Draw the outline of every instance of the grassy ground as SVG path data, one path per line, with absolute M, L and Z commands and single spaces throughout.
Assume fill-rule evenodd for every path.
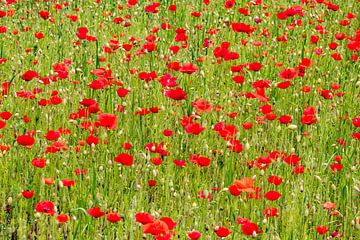
M 13 115 L 7 120 L 1 115 L 6 126 L 1 129 L 0 180 L 0 236 L 5 239 L 152 239 L 151 234 L 144 235 L 143 228 L 135 219 L 136 213 L 147 212 L 155 218 L 170 217 L 177 225 L 168 231 L 173 239 L 187 239 L 188 231 L 197 230 L 202 234 L 201 239 L 218 239 L 220 226 L 232 231 L 225 239 L 326 239 L 331 236 L 343 239 L 358 239 L 360 226 L 359 203 L 359 172 L 360 148 L 358 132 L 360 123 L 359 79 L 359 61 L 355 56 L 359 50 L 359 1 L 347 0 L 331 2 L 340 7 L 336 12 L 320 1 L 276 1 L 265 1 L 260 5 L 237 1 L 233 8 L 226 9 L 223 1 L 213 1 L 207 6 L 203 1 L 165 0 L 157 7 L 158 13 L 145 12 L 151 1 L 141 1 L 132 7 L 124 1 L 58 1 L 18 1 L 12 4 L 1 3 L 0 36 L 0 79 L 3 89 L 1 97 L 0 112 L 9 112 Z M 235 180 L 254 178 L 254 187 L 235 196 L 228 191 Z M 238 53 L 238 58 L 229 61 L 214 57 L 214 50 L 224 42 L 230 42 L 229 51 Z M 93 71 L 100 68 L 111 70 L 111 76 L 104 77 L 106 84 L 96 91 L 88 85 L 98 78 Z M 101 113 L 115 114 L 118 121 L 113 130 L 95 124 Z M 278 75 L 285 69 L 295 69 L 296 75 L 287 89 L 280 89 L 277 84 L 286 81 Z M 246 218 L 264 232 L 247 236 L 237 218 Z M 190 116 L 205 129 L 198 134 L 192 134 L 192 128 L 181 126 L 183 116 Z M 167 68 L 170 62 L 179 62 L 180 66 L 191 63 L 197 68 L 191 75 Z M 41 213 L 34 208 L 41 201 L 51 201 L 55 206 L 53 214 Z M 92 108 L 80 104 L 81 100 L 90 98 L 97 101 L 98 109 L 84 116 L 70 114 L 85 112 Z M 232 30 L 233 22 L 241 22 L 257 28 L 249 34 Z M 177 78 L 178 87 L 165 87 L 159 82 L 166 73 Z M 190 161 L 191 154 L 198 154 L 210 159 L 210 165 L 202 167 Z M 174 100 L 165 92 L 179 87 L 186 92 L 186 99 Z M 121 153 L 133 155 L 133 163 L 129 166 L 113 161 Z M 303 124 L 302 119 L 306 107 L 314 107 L 313 124 Z M 302 10 L 286 11 L 297 14 L 281 21 L 276 15 L 293 6 L 301 6 Z M 270 85 L 263 94 L 252 86 L 259 80 L 271 80 Z M 20 135 L 31 135 L 36 141 L 30 146 L 24 146 L 17 140 Z M 107 214 L 98 218 L 91 217 L 87 211 L 97 205 Z M 201 98 L 210 103 L 207 112 L 193 106 L 194 102 Z M 62 129 L 60 138 L 53 141 L 46 139 L 47 131 Z M 157 78 L 147 81 L 139 79 L 139 73 L 156 71 Z M 237 127 L 234 135 L 222 128 L 214 130 L 219 122 Z M 282 194 L 278 200 L 270 201 L 264 195 L 272 190 Z M 278 208 L 278 216 L 266 217 L 264 210 L 268 207 Z M 113 223 L 106 219 L 111 212 L 121 214 L 121 221 Z M 32 165 L 34 157 L 47 160 L 44 169 Z M 80 39 L 77 35 L 80 27 L 87 27 L 89 39 Z M 163 143 L 168 156 L 154 147 L 145 148 L 147 144 Z M 277 186 L 268 182 L 269 176 L 280 176 L 284 181 Z M 239 153 L 231 150 L 232 140 L 238 140 L 243 148 Z M 296 164 L 287 164 L 286 159 L 293 154 L 302 159 Z M 260 107 L 266 104 L 271 105 L 275 120 Z M 278 120 L 281 115 L 291 115 L 291 123 L 285 124 Z M 85 142 L 89 136 L 96 136 L 100 143 L 91 145 Z M 243 73 L 232 72 L 230 67 L 243 64 Z M 260 71 L 253 71 L 248 63 L 262 63 Z M 120 87 L 129 90 L 127 96 L 119 97 L 117 91 Z M 34 189 L 34 196 L 26 199 L 21 192 Z M 69 220 L 61 224 L 57 218 L 61 214 L 69 215 Z M 64 179 L 75 180 L 75 186 L 64 187 Z M 232 77 L 244 75 L 244 84 L 236 83 Z M 177 160 L 186 160 L 186 166 L 180 167 L 173 163 Z M 322 235 L 316 229 L 324 225 L 329 230 Z M 238 8 L 248 8 L 249 16 L 239 13 Z M 311 60 L 311 66 L 300 65 L 304 58 Z M 31 79 L 25 73 L 34 70 L 38 75 Z M 54 184 L 44 184 L 43 178 L 52 178 Z M 328 47 L 333 41 L 339 45 L 334 51 Z M 174 131 L 172 136 L 163 136 L 166 129 Z M 305 68 L 305 76 L 300 76 L 298 66 Z M 131 50 L 125 51 L 122 44 L 132 44 Z M 76 174 L 75 169 L 86 169 L 86 174 Z M 320 37 L 317 43 L 312 43 L 311 35 Z M 253 126 L 247 130 L 242 127 L 247 121 Z M 126 141 L 133 146 L 127 150 L 122 146 Z M 179 46 L 177 54 L 170 51 L 172 46 Z M 168 10 L 171 4 L 176 4 L 176 12 Z M 328 209 L 325 203 L 335 203 L 336 207 Z M 253 93 L 254 98 L 243 97 L 244 93 Z M 149 186 L 148 180 L 156 180 L 156 186 Z M 41 17 L 40 11 L 48 11 L 50 15 Z M 349 25 L 342 26 L 340 21 L 348 19 Z M 345 39 L 339 40 L 338 33 L 345 33 Z M 213 42 L 204 47 L 205 37 Z M 148 110 L 149 114 L 141 115 L 139 109 Z M 170 30 L 162 29 L 163 23 L 169 24 Z M 334 52 L 341 55 L 341 60 L 335 60 Z M 276 38 L 287 35 L 285 43 Z M 46 153 L 50 146 L 58 152 Z M 157 166 L 153 158 L 163 159 Z M 66 148 L 59 148 L 59 143 L 66 143 Z M 246 195 L 254 191 L 255 199 Z M 57 71 L 55 63 L 63 63 Z M 350 42 L 358 48 L 349 49 Z M 304 86 L 311 87 L 309 92 L 304 91 Z M 62 100 L 57 105 L 55 95 Z M 36 39 L 41 32 L 45 38 Z M 52 80 L 47 85 L 45 76 Z

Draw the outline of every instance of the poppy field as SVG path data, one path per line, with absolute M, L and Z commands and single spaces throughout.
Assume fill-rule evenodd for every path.
M 0 8 L 0 238 L 5 239 L 191 239 L 360 239 L 360 76 L 359 57 L 360 43 L 359 0 L 280 0 L 276 1 L 206 0 L 164 0 L 160 1 L 120 0 L 57 1 L 53 0 L 1 0 Z

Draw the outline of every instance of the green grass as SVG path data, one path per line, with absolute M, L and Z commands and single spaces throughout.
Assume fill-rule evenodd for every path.
M 354 36 L 359 26 L 358 18 L 350 19 L 351 25 L 341 27 L 338 23 L 349 12 L 359 15 L 359 1 L 332 1 L 341 7 L 337 12 L 329 10 L 323 4 L 302 5 L 305 15 L 290 17 L 286 20 L 277 19 L 276 14 L 291 6 L 300 5 L 299 1 L 262 1 L 269 7 L 251 6 L 251 15 L 246 17 L 237 12 L 238 7 L 245 7 L 245 1 L 238 1 L 232 10 L 225 9 L 223 1 L 212 1 L 208 7 L 200 1 L 176 0 L 177 11 L 173 13 L 166 9 L 176 1 L 161 1 L 158 14 L 145 13 L 146 0 L 131 8 L 127 8 L 125 2 L 104 1 L 100 4 L 90 1 L 69 1 L 69 6 L 59 10 L 54 9 L 55 2 L 18 1 L 17 5 L 0 4 L 2 11 L 15 10 L 14 16 L 0 18 L 0 26 L 6 26 L 8 32 L 0 34 L 0 58 L 6 58 L 7 62 L 0 65 L 0 82 L 11 82 L 9 94 L 1 97 L 0 112 L 8 111 L 13 114 L 1 131 L 0 145 L 10 146 L 10 150 L 0 154 L 0 236 L 4 239 L 143 239 L 143 228 L 135 219 L 135 214 L 144 211 L 152 214 L 155 218 L 170 217 L 177 223 L 173 239 L 186 239 L 188 231 L 195 229 L 202 233 L 202 239 L 216 239 L 215 226 L 224 226 L 232 232 L 226 239 L 247 239 L 235 219 L 242 217 L 258 224 L 263 231 L 256 239 L 325 239 L 337 230 L 347 239 L 359 239 L 359 190 L 360 186 L 359 171 L 360 143 L 351 136 L 359 130 L 350 121 L 360 115 L 359 86 L 359 61 L 348 61 L 353 53 L 346 48 L 348 40 L 337 41 L 333 34 L 343 32 L 348 36 Z M 118 118 L 117 129 L 107 131 L 101 127 L 94 134 L 106 143 L 91 147 L 86 144 L 77 152 L 78 141 L 86 139 L 91 133 L 79 126 L 85 119 L 70 120 L 69 116 L 80 108 L 79 102 L 85 98 L 94 98 L 102 112 L 116 114 Z M 240 93 L 253 92 L 252 82 L 268 79 L 273 83 L 264 91 L 277 116 L 290 115 L 297 129 L 292 130 L 277 120 L 256 124 L 256 117 L 265 116 L 258 110 L 263 103 L 258 100 L 241 97 Z M 176 101 L 164 96 L 163 88 L 157 79 L 146 84 L 138 78 L 138 73 L 130 74 L 129 69 L 147 72 L 155 71 L 159 77 L 167 72 L 178 77 L 177 83 L 187 94 L 187 100 Z M 227 189 L 235 180 L 253 176 L 262 196 L 268 191 L 275 190 L 282 194 L 279 200 L 271 202 L 265 199 L 247 199 L 244 193 L 237 197 L 231 195 Z M 194 100 L 203 98 L 215 106 L 224 107 L 221 111 L 204 112 L 196 122 L 201 123 L 206 129 L 198 135 L 186 134 L 179 120 L 197 110 L 191 106 Z M 298 155 L 306 169 L 303 174 L 292 174 L 293 168 L 280 159 L 271 163 L 266 169 L 248 168 L 246 163 L 267 155 L 274 150 Z M 97 77 L 90 72 L 98 67 L 111 69 L 113 77 L 121 81 L 124 87 L 131 90 L 125 98 L 117 97 L 116 85 L 95 91 L 87 86 Z M 26 83 L 20 76 L 29 69 L 36 71 L 41 77 L 54 75 L 53 65 L 64 61 L 70 59 L 69 78 L 45 85 L 35 79 Z M 230 152 L 226 142 L 211 128 L 220 121 L 237 127 L 239 131 L 235 136 L 245 147 L 241 153 Z M 296 67 L 304 57 L 312 61 L 304 76 L 291 80 L 292 86 L 285 90 L 276 88 L 276 84 L 282 81 L 278 74 L 283 69 Z M 68 150 L 46 155 L 44 150 L 52 144 L 44 136 L 48 130 L 56 130 L 62 126 L 72 132 L 59 138 L 67 143 Z M 260 61 L 264 66 L 257 72 L 245 70 L 245 84 L 239 85 L 232 80 L 230 66 Z M 137 43 L 130 50 L 131 62 L 124 61 L 125 51 L 120 48 L 109 55 L 102 50 L 115 35 L 120 44 L 129 43 L 129 38 L 134 37 Z M 226 40 L 230 42 L 229 50 L 239 53 L 239 59 L 217 64 L 212 50 Z M 159 167 L 152 164 L 149 159 L 159 155 L 146 151 L 145 144 L 152 143 L 168 143 L 166 149 L 172 155 L 163 157 L 163 162 Z M 121 214 L 122 220 L 116 224 L 108 221 L 103 217 L 95 220 L 85 212 L 93 206 L 100 206 L 102 211 L 113 211 Z M 169 70 L 164 56 L 181 64 L 192 63 L 199 68 L 191 75 Z M 170 54 L 169 47 L 180 43 L 175 42 L 175 28 L 184 28 L 188 37 L 187 48 L 181 48 L 177 54 Z M 253 34 L 237 33 L 224 23 L 229 21 L 242 22 L 258 27 Z M 30 150 L 19 145 L 14 134 L 20 135 L 35 129 L 35 143 Z M 326 100 L 315 89 L 330 89 L 333 83 L 339 83 L 344 96 Z M 35 212 L 35 204 L 47 199 L 56 205 L 56 214 L 52 216 Z M 154 52 L 136 56 L 149 34 L 160 38 Z M 308 105 L 316 108 L 317 124 L 304 125 L 300 122 L 303 111 Z M 191 153 L 211 158 L 211 165 L 201 168 L 188 161 Z M 53 90 L 57 90 L 63 101 L 60 105 L 40 106 L 38 100 L 49 99 Z M 134 164 L 129 168 L 113 161 L 116 156 L 124 151 L 134 157 Z M 78 28 L 87 26 L 90 35 L 96 36 L 97 42 L 79 40 L 76 35 Z M 15 97 L 16 91 L 33 91 L 34 87 L 43 89 L 33 100 Z M 342 156 L 343 170 L 333 174 L 330 167 L 336 154 Z M 159 112 L 144 116 L 134 115 L 138 108 L 159 107 Z M 31 165 L 31 160 L 37 157 L 48 160 L 47 166 L 40 170 Z M 339 214 L 333 217 L 320 204 L 333 201 Z M 264 209 L 269 206 L 279 208 L 279 216 L 265 219 Z M 266 182 L 270 175 L 281 176 L 284 181 L 279 187 Z M 325 20 L 321 25 L 329 32 L 323 36 L 315 31 L 316 19 Z M 37 13 L 41 10 L 49 10 L 54 23 L 41 19 Z M 70 220 L 62 225 L 57 222 L 55 216 L 62 213 L 69 214 Z M 76 180 L 75 186 L 68 188 L 58 184 L 63 179 Z M 286 27 L 295 19 L 302 19 L 303 25 L 290 30 Z M 25 189 L 35 190 L 34 198 L 26 199 L 20 193 Z M 173 163 L 173 159 L 187 159 L 187 166 L 181 169 Z M 122 17 L 131 27 L 111 23 L 114 17 Z M 204 190 L 212 195 L 211 202 L 198 197 L 198 192 Z M 315 228 L 325 224 L 330 230 L 324 235 L 319 235 Z M 54 185 L 45 185 L 39 181 L 44 177 L 54 178 Z M 202 44 L 206 36 L 212 40 L 213 46 L 205 49 Z M 246 132 L 240 125 L 249 120 L 254 126 Z M 316 45 L 310 44 L 310 35 L 317 35 L 321 38 Z M 76 176 L 73 171 L 78 168 L 87 170 L 86 175 Z M 285 44 L 274 39 L 288 33 L 288 40 Z M 174 131 L 173 137 L 165 137 L 162 133 L 166 128 Z M 333 41 L 339 44 L 338 50 L 330 50 L 327 45 Z M 330 55 L 336 52 L 342 55 L 342 61 L 335 61 Z M 34 32 L 44 32 L 45 38 L 38 40 L 34 37 Z M 311 87 L 310 94 L 299 91 L 304 84 Z M 123 142 L 130 142 L 133 146 L 129 151 L 122 148 Z M 162 22 L 171 24 L 172 28 L 166 31 L 161 29 Z M 79 20 L 73 23 L 67 18 L 69 14 L 78 16 Z M 208 35 L 207 30 L 219 28 L 218 35 Z M 322 46 L 323 53 L 320 57 L 314 53 L 314 49 Z M 199 18 L 190 16 L 193 11 L 200 11 L 203 15 Z M 87 121 L 97 122 L 97 114 L 91 114 Z M 256 15 L 264 21 L 257 25 L 252 21 Z M 271 33 L 270 37 L 260 36 L 265 28 Z M 124 112 L 114 112 L 118 105 L 125 106 Z M 338 139 L 346 140 L 347 146 L 343 147 L 337 143 Z M 151 178 L 158 182 L 154 187 L 147 186 Z M 155 35 L 150 32 L 153 27 L 161 28 Z M 262 47 L 253 47 L 252 42 L 262 42 Z M 239 113 L 236 118 L 228 117 L 229 112 Z M 26 114 L 32 122 L 26 123 L 22 120 Z M 27 26 L 32 28 L 26 33 L 21 30 Z M 104 11 L 110 12 L 112 16 L 103 16 Z M 249 42 L 246 46 L 240 43 L 242 39 Z M 284 63 L 282 67 L 273 66 L 278 62 Z M 309 132 L 311 136 L 303 136 L 303 132 Z M 195 61 L 203 56 L 204 62 Z M 204 28 L 195 29 L 200 23 Z

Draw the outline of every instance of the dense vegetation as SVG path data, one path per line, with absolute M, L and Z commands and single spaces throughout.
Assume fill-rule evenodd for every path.
M 4 239 L 213 239 L 221 238 L 230 239 L 359 239 L 360 219 L 359 205 L 360 183 L 359 175 L 360 153 L 360 72 L 358 56 L 360 48 L 359 0 L 240 1 L 222 0 L 105 1 L 4 0 L 0 4 L 0 190 L 0 236 Z

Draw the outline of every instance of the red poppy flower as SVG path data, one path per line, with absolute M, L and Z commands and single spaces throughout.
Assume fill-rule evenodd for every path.
M 340 53 L 335 53 L 331 54 L 331 56 L 334 60 L 338 61 L 342 60 L 342 57 Z
M 175 4 L 173 4 L 169 6 L 168 9 L 168 10 L 172 12 L 176 12 L 177 8 Z
M 45 35 L 41 32 L 37 32 L 33 35 L 38 39 L 41 39 L 45 37 Z
M 144 212 L 140 212 L 135 215 L 136 222 L 138 222 L 144 225 L 145 224 L 151 223 L 151 222 L 155 221 L 155 219 L 151 214 Z
M 164 136 L 169 137 L 171 137 L 173 135 L 173 131 L 169 129 L 165 129 L 163 132 Z
M 280 116 L 279 119 L 278 119 L 281 124 L 288 124 L 292 122 L 291 117 L 290 115 L 282 115 L 284 116 Z
M 239 115 L 238 114 L 237 112 L 231 112 L 226 115 L 229 116 L 231 118 L 235 118 Z
M 267 79 L 265 80 L 261 80 L 255 81 L 252 85 L 253 88 L 269 88 L 271 85 L 270 86 L 271 82 L 271 81 Z M 255 64 L 260 64 L 258 63 L 252 63 Z
M 190 74 L 191 74 L 197 71 L 197 67 L 190 63 L 188 64 L 184 64 L 180 67 L 179 71 L 183 73 Z
M 217 227 L 219 228 L 215 228 L 215 230 L 214 230 L 217 236 L 223 238 L 224 238 L 231 234 L 231 231 L 228 229 L 224 227 Z
M 358 41 L 354 40 L 356 41 L 351 41 L 347 44 L 347 48 L 351 51 L 356 51 L 356 52 L 360 50 L 360 41 Z M 352 60 L 355 61 L 356 61 L 357 57 L 357 55 L 355 54 L 353 55 L 352 56 Z
M 328 209 L 328 210 L 335 209 L 336 208 L 336 204 L 331 202 L 326 202 L 322 204 L 323 208 Z
M 213 130 L 218 131 L 219 136 L 223 137 L 225 140 L 232 139 L 234 135 L 238 132 L 238 130 L 236 126 L 232 124 L 228 124 L 224 126 L 222 123 L 218 123 L 215 129 Z
M 319 36 L 311 35 L 310 40 L 312 44 L 316 44 L 319 40 Z
M 34 158 L 31 162 L 32 165 L 38 168 L 44 168 L 46 165 L 46 160 L 41 158 Z
M 286 89 L 291 86 L 291 82 L 289 81 L 286 81 L 278 83 L 276 87 L 280 89 Z
M 99 207 L 94 207 L 92 208 L 91 208 L 87 210 L 87 214 L 95 218 L 97 218 L 101 217 L 105 215 L 105 212 L 102 212 Z
M 235 185 L 230 185 L 228 188 L 231 195 L 235 196 L 239 196 L 242 192 L 241 189 L 240 189 Z
M 205 5 L 209 5 L 210 4 L 210 0 L 203 0 L 203 2 Z
M 328 44 L 328 45 L 331 50 L 335 50 L 338 46 L 339 45 L 335 42 L 332 42 Z
M 357 15 L 351 12 L 349 12 L 346 14 L 346 18 L 351 19 L 358 17 L 357 16 Z
M 12 114 L 13 113 L 7 112 L 2 112 L 1 111 L 0 116 L 3 120 L 7 120 L 11 118 Z
M 254 180 L 251 178 L 247 178 L 247 177 L 240 180 L 235 180 L 233 184 L 234 185 L 229 186 L 229 190 L 232 195 L 237 196 L 241 194 L 243 192 L 251 193 L 255 192 Z
M 334 157 L 334 161 L 338 163 L 342 160 L 342 156 L 337 155 L 335 156 Z
M 205 129 L 201 124 L 197 123 L 192 123 L 185 126 L 185 132 L 189 134 L 193 134 L 196 135 L 200 134 L 204 129 L 205 131 Z
M 158 235 L 163 234 L 161 235 L 166 235 L 169 230 L 169 228 L 167 224 L 164 221 L 160 220 L 154 220 L 154 221 L 143 225 L 143 233 L 146 234 Z
M 186 165 L 186 160 L 179 160 L 175 159 L 174 161 L 173 159 L 174 164 L 179 167 L 185 167 Z
M 0 33 L 6 33 L 7 31 L 7 27 L 5 26 L 0 26 Z
M 183 100 L 187 99 L 187 93 L 180 88 L 177 88 L 173 90 L 169 90 L 165 91 L 165 96 L 174 100 Z
M 143 116 L 150 114 L 152 112 L 148 109 L 146 108 L 142 108 L 138 110 L 133 114 Z
M 267 200 L 274 201 L 280 198 L 281 196 L 281 194 L 279 192 L 275 191 L 269 191 L 265 193 L 264 196 Z
M 334 90 L 339 90 L 341 88 L 340 84 L 334 83 L 332 85 L 331 83 L 331 88 Z
M 122 219 L 121 218 L 120 214 L 116 213 L 108 213 L 106 216 L 106 220 L 110 221 L 108 222 L 114 223 L 118 222 Z
M 281 184 L 283 180 L 281 177 L 275 176 L 269 176 L 268 181 L 270 183 L 276 185 L 276 186 Z
M 160 5 L 160 2 L 154 2 L 151 4 L 146 6 L 145 8 L 145 12 L 154 13 L 154 14 L 159 12 L 159 10 L 157 9 Z
M 31 146 L 35 143 L 35 139 L 32 136 L 28 135 L 22 135 L 18 137 L 17 138 L 18 145 L 19 144 L 23 146 Z
M 55 213 L 54 208 L 55 207 L 53 203 L 50 201 L 42 201 L 44 202 L 40 202 L 36 204 L 35 208 L 36 212 L 43 213 L 44 213 L 51 216 L 52 215 Z
M 0 129 L 1 129 L 5 128 L 6 124 L 6 121 L 0 121 Z
M 75 175 L 86 175 L 86 169 L 80 169 L 78 168 L 74 170 Z
M 310 67 L 312 63 L 310 59 L 306 58 L 305 58 L 301 60 L 300 66 L 306 67 Z
M 354 126 L 355 127 L 360 127 L 360 117 L 357 117 L 352 119 L 352 123 Z
M 118 121 L 118 119 L 117 115 L 114 114 L 102 113 L 97 116 L 97 117 L 100 124 L 98 124 L 106 129 L 108 129 L 112 130 L 116 129 Z
M 76 180 L 72 180 L 65 179 L 61 180 L 61 181 L 64 187 L 69 187 L 74 186 L 76 182 L 74 181 Z
M 176 81 L 177 79 L 177 77 L 173 77 L 168 73 L 167 73 L 159 79 L 159 81 L 163 87 L 176 87 L 178 85 Z
M 24 190 L 20 193 L 22 193 L 22 196 L 28 199 L 32 198 L 34 195 L 34 190 Z
M 40 10 L 38 13 L 38 14 L 42 19 L 47 20 L 50 16 L 50 12 L 49 12 L 45 10 Z
M 173 70 L 178 71 L 180 68 L 181 67 L 179 62 L 170 62 L 167 66 L 167 67 L 169 70 Z
M 275 120 L 277 117 L 278 116 L 274 113 L 267 113 L 265 117 L 267 117 L 265 118 L 271 121 Z
M 332 171 L 333 174 L 337 172 L 340 172 L 343 167 L 343 164 L 337 163 L 333 164 L 331 164 L 330 167 Z
M 360 132 L 357 132 L 352 134 L 353 139 L 358 140 L 360 140 Z
M 100 80 L 93 80 L 90 84 L 86 85 L 89 87 L 93 89 L 93 90 L 97 90 L 102 89 L 106 86 L 105 82 Z
M 192 114 L 191 116 L 187 117 L 189 116 L 183 116 L 180 120 L 180 124 L 184 127 L 189 124 L 194 122 L 193 121 L 194 116 Z
M 68 221 L 69 221 L 69 216 L 66 214 L 60 214 L 56 216 L 56 220 L 60 223 L 64 223 Z
M 240 75 L 236 75 L 238 76 L 235 76 L 232 78 L 234 82 L 239 83 L 237 84 L 241 84 L 244 83 L 245 79 L 244 76 Z
M 230 140 L 229 143 L 228 148 L 233 152 L 239 153 L 243 151 L 243 145 L 237 140 Z
M 250 15 L 249 14 L 249 9 L 247 8 L 238 8 L 238 12 L 243 15 L 246 16 Z
M 116 155 L 118 156 L 114 158 L 114 161 L 122 164 L 126 166 L 131 166 L 133 163 L 133 157 L 131 155 L 124 153 L 120 153 L 122 154 Z
M 158 113 L 160 109 L 157 107 L 152 107 L 148 110 L 150 110 L 150 112 L 154 113 Z
M 263 114 L 266 114 L 272 112 L 272 106 L 268 104 L 266 104 L 259 107 L 259 108 Z
M 21 77 L 22 79 L 26 81 L 30 81 L 34 79 L 34 78 L 38 78 L 39 77 L 38 73 L 32 70 L 29 70 L 25 72 Z
M 86 39 L 87 37 L 88 29 L 85 27 L 81 27 L 77 29 L 77 33 L 76 34 L 79 39 Z
M 211 111 L 212 106 L 213 105 L 209 103 L 204 99 L 197 99 L 199 100 L 195 100 L 192 104 L 192 108 L 193 106 L 199 113 L 203 113 L 204 111 L 209 112 Z
M 86 143 L 91 146 L 92 145 L 97 145 L 99 142 L 99 138 L 93 135 L 91 135 L 86 139 Z
M 89 98 L 84 98 L 84 100 L 83 98 L 81 102 L 80 100 L 80 105 L 82 105 L 88 107 L 97 103 L 96 100 Z
M 194 230 L 192 231 L 187 232 L 187 235 L 190 240 L 197 240 L 201 238 L 202 234 L 199 232 Z
M 289 155 L 285 157 L 284 158 L 285 163 L 286 163 L 290 165 L 294 166 L 298 165 L 298 162 L 302 159 L 300 158 L 296 155 L 294 154 L 290 154 L 292 155 Z
M 347 145 L 346 140 L 342 139 L 337 139 L 336 142 L 341 146 L 345 147 Z
M 166 223 L 168 227 L 169 230 L 173 230 L 177 224 L 177 223 L 172 220 L 171 218 L 167 217 L 164 217 L 160 218 L 160 220 Z
M 251 122 L 246 122 L 242 124 L 242 127 L 246 130 L 251 129 L 253 125 Z
M 147 83 L 152 80 L 157 79 L 158 77 L 155 71 L 151 71 L 153 72 L 140 72 L 138 75 L 138 76 L 141 80 L 145 80 L 146 84 Z
M 157 180 L 149 180 L 148 183 L 149 186 L 151 187 L 155 186 L 157 182 L 155 181 Z
M 316 229 L 317 232 L 322 235 L 327 233 L 329 230 L 327 227 L 328 226 L 317 226 Z
M 138 2 L 138 0 L 128 0 L 127 2 L 128 4 L 133 6 L 137 4 Z
M 250 34 L 254 31 L 255 31 L 256 28 L 244 23 L 238 22 L 232 22 L 231 25 L 233 31 L 236 32 L 240 32 Z
M 205 167 L 210 165 L 211 161 L 209 158 L 198 155 L 192 154 L 190 155 L 190 159 L 189 161 L 196 164 L 201 167 Z
M 243 233 L 244 234 L 248 236 L 258 233 L 262 233 L 263 231 L 258 229 L 258 225 L 249 221 L 246 221 L 243 225 L 242 223 L 242 227 L 241 229 Z
M 201 167 L 209 166 L 211 162 L 212 161 L 208 158 L 200 156 L 200 157 L 197 158 L 197 164 Z
M 240 217 L 236 217 L 238 218 L 236 220 L 239 225 L 242 225 L 248 222 L 250 222 L 249 219 Z
M 247 64 L 247 68 L 251 71 L 259 71 L 263 66 L 261 63 L 257 62 L 254 62 Z
M 279 77 L 282 79 L 286 80 L 290 80 L 296 77 L 297 73 L 298 72 L 294 69 L 289 68 L 289 69 L 282 70 L 279 74 Z
M 125 149 L 123 150 L 128 150 L 132 148 L 132 144 L 128 142 L 126 142 L 122 144 L 122 147 Z
M 155 165 L 161 165 L 163 161 L 161 158 L 151 158 L 150 161 Z
M 308 125 L 315 124 L 316 124 L 317 120 L 316 116 L 315 115 L 315 108 L 313 107 L 309 107 L 305 109 L 302 116 L 301 117 L 301 123 L 304 124 Z
M 49 130 L 45 136 L 46 139 L 50 141 L 54 141 L 58 139 L 58 137 L 59 139 L 61 135 L 59 131 Z
M 51 146 L 47 148 L 46 153 L 50 152 L 52 153 L 57 152 L 61 150 L 62 150 L 66 151 L 68 148 L 65 141 L 63 141 L 59 140 L 61 141 L 52 142 Z
M 51 185 L 54 184 L 54 179 L 52 178 L 42 178 L 41 177 L 40 182 L 47 185 Z
M 264 213 L 266 217 L 266 218 L 273 217 L 277 217 L 279 215 L 278 210 L 277 208 L 269 207 L 268 207 L 264 209 Z
M 225 3 L 225 7 L 226 9 L 230 9 L 234 7 L 235 3 L 235 1 L 233 0 L 226 0 Z
M 117 95 L 122 98 L 126 96 L 130 91 L 124 88 L 118 88 L 117 91 Z

